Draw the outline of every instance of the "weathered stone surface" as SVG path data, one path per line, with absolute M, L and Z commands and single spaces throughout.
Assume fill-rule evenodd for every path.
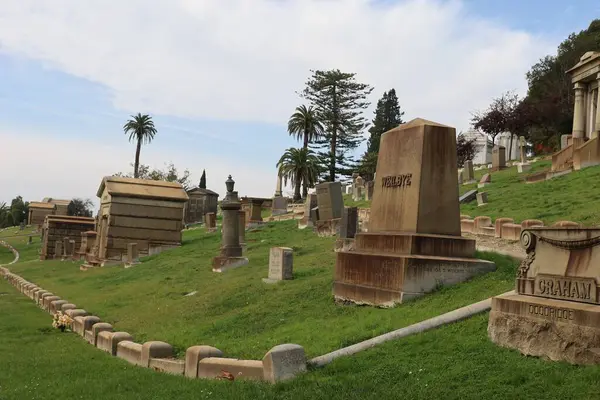
M 169 344 L 164 342 L 158 341 L 150 341 L 143 344 L 142 347 L 140 362 L 141 362 L 142 366 L 148 367 L 151 358 L 173 358 L 173 347 Z
M 304 350 L 302 346 L 294 344 L 285 344 L 276 346 L 269 351 L 263 358 L 264 376 L 265 380 L 269 382 L 274 383 L 294 378 L 297 375 L 306 371 L 306 359 Z
M 517 164 L 517 169 L 518 173 L 522 173 L 527 172 L 530 170 L 531 170 L 531 164 L 527 163 L 521 163 Z
M 61 311 L 62 304 L 63 305 L 69 303 L 65 300 L 53 300 L 55 301 L 51 301 L 49 305 L 49 310 L 48 310 L 51 314 L 55 314 L 59 311 Z
M 502 231 L 501 236 L 503 239 L 516 241 L 520 240 L 520 237 L 522 229 L 523 229 L 521 225 L 517 224 L 510 223 L 506 223 L 502 225 Z
M 159 372 L 167 373 L 173 375 L 183 375 L 185 367 L 185 361 L 176 359 L 166 358 L 151 358 L 149 364 L 149 368 Z
M 600 228 L 587 228 L 533 227 L 522 230 L 520 238 L 527 255 L 518 268 L 516 283 L 517 294 L 493 298 L 488 330 L 491 339 L 501 345 L 518 349 L 524 354 L 538 356 L 580 364 L 600 363 L 600 303 L 598 279 L 600 275 Z
M 477 194 L 477 200 L 478 206 L 481 206 L 486 205 L 488 201 L 487 194 L 486 192 L 480 192 L 478 193 Z
M 86 310 L 82 309 L 70 309 L 65 311 L 65 314 L 69 316 L 69 317 L 73 319 L 77 317 L 83 317 L 89 315 L 89 314 Z
M 316 185 L 317 205 L 319 208 L 319 219 L 324 221 L 328 220 L 341 218 L 342 210 L 344 205 L 340 182 L 325 182 L 320 184 Z
M 66 313 L 67 310 L 73 310 L 77 309 L 77 306 L 73 304 L 69 303 L 64 303 L 66 304 L 62 304 L 61 309 L 62 312 L 65 313 Z
M 227 358 L 213 358 L 211 357 L 200 360 L 198 366 L 198 377 L 205 378 L 210 378 L 214 379 L 224 377 L 224 372 L 228 373 L 236 380 L 240 379 L 247 380 L 264 380 L 263 364 L 262 361 L 252 360 L 242 360 Z
M 124 332 L 100 331 L 96 339 L 96 347 L 114 356 L 118 355 L 117 354 L 117 346 L 119 342 L 125 341 L 129 341 L 133 342 L 133 338 L 128 332 Z
M 86 339 L 88 339 L 88 343 L 93 344 L 91 345 L 97 346 L 97 338 L 99 333 L 102 332 L 110 332 L 114 331 L 112 325 L 107 323 L 100 322 L 94 324 L 89 332 L 92 334 Z
M 340 222 L 339 237 L 343 239 L 354 238 L 357 232 L 358 226 L 358 207 L 344 207 L 342 214 L 342 217 Z
M 475 188 L 474 190 L 471 190 L 465 193 L 459 197 L 459 203 L 463 204 L 464 203 L 468 203 L 476 199 L 476 197 L 478 192 Z
M 575 364 L 600 364 L 600 323 L 600 307 L 571 302 L 538 298 L 520 295 L 512 295 L 505 298 L 494 298 L 488 325 L 488 335 L 493 342 L 502 346 L 516 349 L 525 355 L 542 357 L 555 361 L 564 361 Z
M 277 197 L 273 197 L 272 206 L 272 215 L 278 215 L 287 213 L 287 208 L 288 200 L 286 197 L 278 196 Z
M 268 280 L 263 280 L 269 283 L 276 282 L 282 280 L 288 280 L 293 279 L 293 251 L 291 248 L 283 247 L 274 247 L 270 249 Z
M 473 240 L 461 237 L 461 226 L 456 169 L 456 134 L 453 128 L 421 119 L 417 119 L 382 134 L 376 175 L 377 179 L 370 215 L 369 232 L 356 234 L 354 251 L 337 251 L 333 290 L 336 299 L 381 306 L 390 306 L 431 291 L 440 285 L 450 285 L 495 269 L 495 264 L 474 258 L 475 244 Z
M 210 346 L 201 345 L 197 346 L 192 346 L 186 350 L 185 363 L 185 376 L 191 378 L 198 378 L 198 364 L 200 360 L 211 357 L 215 358 L 219 358 L 223 357 L 223 353 L 218 349 Z
M 539 220 L 532 219 L 528 219 L 521 222 L 521 225 L 523 229 L 536 226 L 544 226 L 544 225 L 543 221 Z
M 148 366 L 143 364 L 142 363 L 141 359 L 142 349 L 142 345 L 131 341 L 124 340 L 117 344 L 117 357 L 121 358 L 132 364 L 142 366 Z
M 506 168 L 506 148 L 502 146 L 495 146 L 492 150 L 492 171 L 495 171 L 500 170 Z
M 500 217 L 502 218 L 498 218 L 494 221 L 495 231 L 495 237 L 499 237 L 498 238 L 502 237 L 502 225 L 508 223 L 514 223 L 514 220 L 511 218 L 506 218 Z

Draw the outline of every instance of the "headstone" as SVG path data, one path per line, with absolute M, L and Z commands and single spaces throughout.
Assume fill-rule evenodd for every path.
M 520 148 L 520 154 L 521 162 L 517 165 L 517 169 L 518 173 L 528 172 L 531 168 L 531 164 L 526 162 L 525 148 L 526 144 L 524 136 L 520 136 L 519 142 Z
M 482 188 L 486 186 L 491 183 L 491 174 L 487 173 L 483 175 L 479 182 L 478 187 L 478 188 Z
M 65 260 L 69 257 L 70 251 L 69 247 L 70 242 L 70 238 L 66 237 L 64 238 L 63 239 L 63 250 L 62 259 Z
M 250 211 L 249 222 L 252 223 L 259 223 L 263 222 L 262 215 L 262 205 L 264 201 L 261 199 L 254 198 L 250 198 L 249 200 L 250 204 Z M 287 204 L 286 206 L 286 212 L 287 210 Z
M 365 194 L 365 200 L 370 201 L 372 200 L 374 188 L 374 181 L 369 181 L 366 183 Z
M 485 192 L 480 192 L 475 196 L 477 196 L 477 200 L 478 206 L 482 206 L 487 204 L 488 200 L 487 199 L 487 193 Z
M 287 213 L 287 206 L 288 202 L 286 197 L 278 196 L 280 197 L 273 197 L 272 202 L 272 215 L 279 215 Z
M 493 298 L 488 327 L 488 334 L 492 341 L 504 347 L 514 348 L 526 355 L 537 356 L 556 361 L 564 361 L 574 364 L 600 364 L 600 300 L 599 296 L 600 258 L 600 228 L 584 228 L 532 227 L 522 229 L 520 241 L 527 254 L 517 270 L 515 294 L 504 295 Z
M 342 210 L 344 205 L 340 182 L 327 182 L 316 185 L 317 203 L 319 210 L 319 220 L 329 220 L 342 218 L 341 217 Z
M 492 151 L 492 170 L 495 171 L 500 170 L 506 168 L 506 151 L 505 147 L 501 146 L 495 146 Z
M 462 185 L 464 181 L 463 180 L 463 169 L 461 168 L 462 169 L 458 169 L 458 181 L 459 185 Z
M 317 221 L 319 221 L 319 208 L 317 207 L 313 207 L 310 211 L 310 218 L 313 222 L 314 223 Z
M 459 203 L 463 204 L 464 203 L 468 203 L 476 199 L 476 196 L 478 192 L 477 189 L 475 189 L 467 192 L 461 196 L 459 198 Z
M 356 201 L 360 201 L 363 199 L 364 185 L 364 180 L 359 174 L 354 181 L 353 190 L 353 200 Z
M 525 163 L 526 161 L 526 156 L 525 152 L 526 148 L 526 143 L 525 138 L 524 136 L 520 136 L 519 139 L 520 155 L 520 159 L 521 163 Z
M 463 175 L 463 184 L 474 183 L 474 174 L 473 163 L 471 160 L 467 160 L 464 164 Z
M 28 240 L 27 244 L 30 245 L 32 244 L 32 236 L 28 236 Z
M 293 279 L 293 251 L 291 248 L 283 247 L 273 247 L 270 249 L 269 264 L 269 269 L 268 278 L 262 280 L 268 283 L 276 282 L 276 281 Z
M 278 174 L 277 177 L 276 188 L 274 197 L 281 197 L 282 195 L 282 180 L 281 175 Z
M 357 231 L 358 225 L 358 207 L 345 207 L 343 211 L 341 220 L 340 224 L 340 228 L 339 237 L 345 239 L 350 238 L 354 238 Z
M 333 293 L 337 300 L 382 306 L 391 306 L 434 290 L 441 285 L 455 284 L 480 274 L 495 270 L 495 263 L 475 259 L 475 241 L 461 236 L 459 197 L 456 172 L 456 132 L 454 128 L 421 119 L 416 119 L 384 133 L 381 137 L 376 183 L 371 207 L 368 233 L 356 233 L 354 251 L 340 251 L 336 253 Z M 403 247 L 399 243 L 411 243 Z
M 206 229 L 210 232 L 214 232 L 216 229 L 216 214 L 211 212 L 205 214 L 205 221 Z

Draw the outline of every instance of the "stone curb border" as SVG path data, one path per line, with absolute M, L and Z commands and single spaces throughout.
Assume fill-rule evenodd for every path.
M 4 267 L 0 267 L 0 275 L 51 315 L 61 311 L 73 319 L 70 329 L 82 337 L 90 344 L 112 355 L 123 359 L 132 364 L 166 373 L 194 378 L 234 380 L 238 379 L 264 381 L 271 383 L 275 383 L 293 378 L 307 369 L 307 363 L 303 347 L 295 344 L 283 344 L 274 347 L 266 353 L 262 360 L 242 360 L 224 357 L 220 350 L 210 346 L 200 345 L 187 348 L 184 360 L 174 358 L 173 348 L 170 344 L 159 341 L 151 341 L 141 344 L 134 342 L 132 336 L 126 332 L 114 332 L 112 325 L 101 321 L 99 317 L 91 315 L 86 311 L 28 281 Z M 0 241 L 1 245 L 9 247 L 16 256 L 11 265 L 18 260 L 18 252 L 5 242 Z
M 519 241 L 522 230 L 532 227 L 544 227 L 543 221 L 534 219 L 528 219 L 524 220 L 519 224 L 515 224 L 513 218 L 498 217 L 492 224 L 492 219 L 487 216 L 479 216 L 472 219 L 470 216 L 461 214 L 460 219 L 462 233 L 469 233 L 477 235 L 489 236 L 503 239 L 511 241 Z M 583 225 L 572 221 L 566 221 L 562 220 L 554 223 L 550 227 L 563 228 L 581 228 Z
M 10 265 L 14 264 L 19 261 L 20 255 L 18 251 L 12 246 L 10 244 L 3 240 L 0 240 L 0 246 L 2 246 L 9 249 L 14 255 L 14 259 L 9 263 L 4 265 Z M 0 263 L 0 267 L 2 266 Z

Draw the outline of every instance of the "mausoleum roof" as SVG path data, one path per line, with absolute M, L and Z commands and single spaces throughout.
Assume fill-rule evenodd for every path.
M 205 189 L 196 187 L 197 188 L 193 188 L 187 191 L 188 194 L 201 194 L 217 196 L 218 198 L 219 194 L 209 189 Z
M 29 208 L 38 208 L 49 209 L 53 209 L 57 206 L 56 205 L 51 203 L 45 202 L 31 202 L 28 204 Z
M 181 184 L 174 182 L 128 178 L 112 176 L 104 177 L 97 192 L 97 196 L 101 197 L 106 189 L 111 196 L 131 197 L 140 198 L 168 200 L 186 202 L 189 198 L 186 192 L 183 188 Z

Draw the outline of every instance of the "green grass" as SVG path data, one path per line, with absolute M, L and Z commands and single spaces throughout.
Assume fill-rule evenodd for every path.
M 194 380 L 172 376 L 133 366 L 94 348 L 72 333 L 64 333 L 51 329 L 51 318 L 4 281 L 0 279 L 0 309 L 4 318 L 0 318 L 0 400 L 77 398 L 122 400 L 185 399 L 326 399 L 330 400 L 365 399 L 487 399 L 597 399 L 600 382 L 600 367 L 580 367 L 521 356 L 518 352 L 501 348 L 490 342 L 486 335 L 487 314 L 481 315 L 459 323 L 384 344 L 353 356 L 339 359 L 324 368 L 311 371 L 291 381 L 272 386 L 264 383 Z M 329 329 L 338 329 L 333 323 Z
M 482 255 L 497 262 L 498 270 L 470 282 L 441 290 L 412 303 L 407 303 L 390 310 L 367 307 L 335 305 L 332 297 L 331 288 L 335 254 L 332 250 L 334 238 L 320 238 L 309 230 L 297 230 L 295 220 L 267 224 L 260 230 L 247 232 L 249 265 L 221 274 L 213 273 L 210 265 L 212 257 L 218 254 L 219 236 L 200 229 L 185 233 L 183 246 L 143 260 L 142 264 L 130 269 L 107 267 L 80 272 L 78 262 L 36 261 L 18 263 L 10 267 L 12 271 L 113 324 L 116 329 L 131 333 L 137 341 L 162 340 L 172 344 L 181 355 L 191 345 L 206 344 L 219 348 L 229 356 L 259 359 L 273 346 L 283 343 L 296 343 L 304 346 L 310 358 L 407 325 L 509 290 L 514 286 L 515 262 L 506 257 L 489 254 Z M 294 280 L 268 285 L 261 281 L 268 273 L 268 254 L 271 246 L 291 246 L 294 250 Z M 192 296 L 184 295 L 194 291 L 198 292 Z
M 477 190 L 484 191 L 488 194 L 488 201 L 487 205 L 479 207 L 476 201 L 466 204 L 461 204 L 461 213 L 473 217 L 484 215 L 492 218 L 505 217 L 513 218 L 517 222 L 527 219 L 538 219 L 549 225 L 560 220 L 569 220 L 581 223 L 587 226 L 600 225 L 600 187 L 597 183 L 600 179 L 600 166 L 588 168 L 546 181 L 530 184 L 524 182 L 524 176 L 550 169 L 551 161 L 541 161 L 533 164 L 531 170 L 526 174 L 517 174 L 517 167 L 511 167 L 501 171 L 491 173 L 492 177 L 492 184 Z M 346 206 L 370 207 L 370 201 L 353 202 L 350 196 L 345 196 L 344 200 Z M 477 188 L 477 183 L 459 186 L 460 195 Z M 488 170 L 476 170 L 475 175 L 477 182 Z

